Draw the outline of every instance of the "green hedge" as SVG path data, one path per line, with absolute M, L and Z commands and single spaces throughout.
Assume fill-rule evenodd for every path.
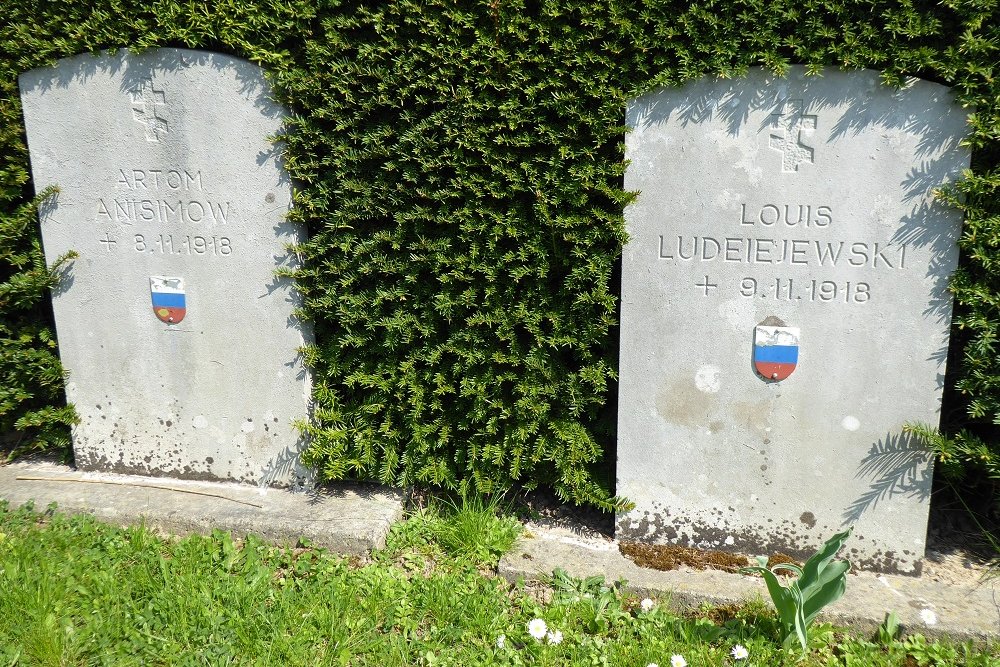
M 1000 316 L 998 163 L 1000 96 L 996 83 L 1000 17 L 996 2 L 747 1 L 697 2 L 392 0 L 376 2 L 151 2 L 0 2 L 0 87 L 0 213 L 5 221 L 24 214 L 30 198 L 15 74 L 74 53 L 111 47 L 173 45 L 224 51 L 255 61 L 272 73 L 279 97 L 293 112 L 287 139 L 287 165 L 299 185 L 294 216 L 311 230 L 298 280 L 319 341 L 308 357 L 317 374 L 309 460 L 328 478 L 358 477 L 492 492 L 518 483 L 552 485 L 564 499 L 607 507 L 621 503 L 611 493 L 617 351 L 615 268 L 625 238 L 622 211 L 630 196 L 622 190 L 624 113 L 627 98 L 656 85 L 671 85 L 709 74 L 735 78 L 758 64 L 780 73 L 789 65 L 881 69 L 889 85 L 914 75 L 952 85 L 963 104 L 974 105 L 974 171 L 951 196 L 968 212 L 961 271 L 955 285 L 959 339 L 951 386 L 959 393 L 953 428 L 1000 421 L 1000 355 L 995 347 Z M 14 418 L 50 404 L 54 364 L 41 310 L 7 320 L 15 311 L 0 295 L 4 352 L 0 357 L 0 377 L 24 362 L 6 352 L 10 340 L 47 356 L 48 372 L 19 381 L 34 399 L 0 411 L 0 431 Z M 15 284 L 37 268 L 37 243 L 31 234 L 0 250 L 0 285 Z M 33 256 L 32 266 L 9 261 L 19 253 Z

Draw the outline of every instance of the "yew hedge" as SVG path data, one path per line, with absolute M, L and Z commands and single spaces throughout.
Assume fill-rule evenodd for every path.
M 976 109 L 972 119 L 973 172 L 947 197 L 966 212 L 961 268 L 954 282 L 956 320 L 946 437 L 937 444 L 978 443 L 986 454 L 977 458 L 951 449 L 959 472 L 975 467 L 996 474 L 1000 442 L 991 429 L 1000 422 L 1000 254 L 1000 152 L 1000 89 L 996 86 L 1000 17 L 996 1 L 738 0 L 692 2 L 593 0 L 439 0 L 210 2 L 69 0 L 42 3 L 0 0 L 0 432 L 16 431 L 33 443 L 60 444 L 74 415 L 61 402 L 61 376 L 45 294 L 55 278 L 41 258 L 17 88 L 18 73 L 83 51 L 178 46 L 227 52 L 257 62 L 271 74 L 279 99 L 291 110 L 286 153 L 288 169 L 298 184 L 293 215 L 311 230 L 297 278 L 318 342 L 307 354 L 316 377 L 308 459 L 327 479 L 362 478 L 491 492 L 519 484 L 552 486 L 564 499 L 608 508 L 622 503 L 612 491 L 617 351 L 616 266 L 625 238 L 622 210 L 631 197 L 622 189 L 624 110 L 627 99 L 656 85 L 675 85 L 702 76 L 737 77 L 758 64 L 780 74 L 791 64 L 804 63 L 819 77 L 825 68 L 878 69 L 889 86 L 915 75 L 952 86 L 960 103 Z

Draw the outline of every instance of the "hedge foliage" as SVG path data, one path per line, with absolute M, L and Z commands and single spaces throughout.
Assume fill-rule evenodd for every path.
M 606 479 L 613 461 L 617 351 L 615 268 L 625 238 L 622 211 L 630 196 L 622 190 L 624 111 L 627 98 L 654 86 L 678 84 L 700 76 L 737 77 L 757 64 L 779 73 L 800 62 L 820 76 L 824 67 L 880 69 L 889 85 L 915 75 L 953 86 L 961 104 L 973 105 L 974 171 L 950 196 L 967 214 L 961 271 L 955 282 L 958 336 L 952 385 L 958 398 L 953 428 L 1000 423 L 1000 302 L 999 93 L 996 82 L 1000 23 L 997 1 L 745 0 L 674 2 L 663 0 L 435 0 L 212 2 L 0 2 L 0 88 L 0 211 L 5 220 L 22 215 L 31 197 L 16 88 L 16 73 L 74 53 L 111 47 L 172 45 L 225 51 L 254 61 L 271 71 L 279 98 L 294 112 L 287 135 L 287 166 L 299 184 L 293 216 L 310 227 L 311 239 L 300 249 L 307 262 L 296 275 L 318 338 L 308 357 L 317 374 L 309 459 L 327 478 L 360 477 L 492 492 L 519 482 L 552 485 L 565 499 L 607 507 L 618 504 Z M 0 300 L 4 346 L 0 376 L 21 362 L 5 353 L 27 331 L 47 332 L 40 314 L 9 320 L 12 306 Z M 29 268 L 9 262 L 10 253 L 37 253 L 37 240 L 30 234 L 0 253 L 0 282 L 13 285 Z M 22 344 L 47 355 L 50 372 L 23 383 L 30 394 L 58 370 L 41 333 Z

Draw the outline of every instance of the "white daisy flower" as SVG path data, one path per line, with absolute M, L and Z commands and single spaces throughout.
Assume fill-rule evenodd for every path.
M 562 631 L 556 630 L 548 632 L 546 636 L 549 644 L 557 645 L 563 641 L 563 636 Z
M 732 647 L 731 652 L 733 659 L 738 660 L 743 660 L 747 658 L 749 654 L 747 648 L 739 644 L 737 644 Z
M 671 655 L 671 667 L 687 667 L 687 663 L 683 656 L 677 654 Z
M 496 641 L 496 645 L 498 649 L 502 649 L 505 647 L 505 643 L 506 639 L 505 635 L 502 634 L 498 636 Z
M 654 602 L 649 598 L 644 598 L 640 603 L 641 608 L 644 612 L 648 612 L 654 607 Z
M 544 620 L 540 618 L 535 618 L 528 623 L 527 628 L 530 635 L 536 639 L 539 640 L 543 639 L 546 635 L 547 631 L 547 626 Z
M 932 610 L 928 608 L 920 610 L 920 617 L 924 624 L 929 626 L 937 623 L 938 619 L 936 613 Z

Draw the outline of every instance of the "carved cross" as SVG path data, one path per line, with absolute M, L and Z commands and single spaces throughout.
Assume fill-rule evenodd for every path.
M 769 148 L 782 152 L 782 172 L 797 172 L 801 163 L 814 163 L 814 149 L 802 142 L 802 132 L 815 130 L 817 126 L 817 115 L 808 115 L 803 112 L 803 100 L 788 100 L 772 113 L 772 127 L 782 130 L 780 134 L 774 133 L 770 135 Z
M 168 122 L 157 113 L 156 107 L 165 105 L 165 94 L 163 90 L 154 90 L 152 79 L 145 79 L 139 87 L 131 92 L 134 119 L 145 127 L 146 139 L 152 142 L 159 142 L 162 135 L 168 132 Z
M 709 276 L 706 275 L 703 282 L 695 283 L 696 286 L 703 288 L 706 296 L 708 296 L 710 289 L 717 288 L 719 285 L 709 282 Z

